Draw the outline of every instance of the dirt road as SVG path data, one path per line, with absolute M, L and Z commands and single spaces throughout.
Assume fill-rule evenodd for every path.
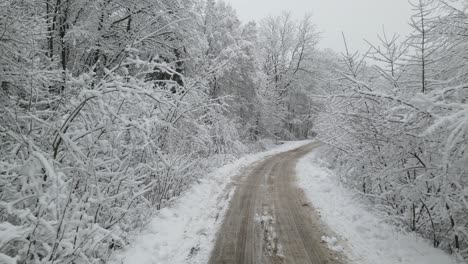
M 317 145 L 311 144 L 300 148 L 273 156 L 253 166 L 239 181 L 220 231 L 209 263 L 214 264 L 249 264 L 253 263 L 262 264 L 276 263 L 297 264 L 328 264 L 343 263 L 342 258 L 336 252 L 331 252 L 321 240 L 326 228 L 320 223 L 320 218 L 306 199 L 301 189 L 295 187 L 295 166 L 298 159 L 314 149 Z

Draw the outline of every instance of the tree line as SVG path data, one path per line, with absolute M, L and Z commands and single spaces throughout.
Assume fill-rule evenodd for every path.
M 0 234 L 0 263 L 104 263 L 112 256 L 112 252 L 126 245 L 128 234 L 145 224 L 154 211 L 162 208 L 210 171 L 246 152 L 258 150 L 266 139 L 307 138 L 314 116 L 311 110 L 312 99 L 308 96 L 313 79 L 310 74 L 316 70 L 314 59 L 318 35 L 309 15 L 299 21 L 287 13 L 267 18 L 260 23 L 241 23 L 231 6 L 212 0 L 169 1 L 159 0 L 2 0 L 0 8 Z
M 154 212 L 164 207 L 210 171 L 245 153 L 258 150 L 270 140 L 305 139 L 316 135 L 326 146 L 321 156 L 336 170 L 347 187 L 354 188 L 403 228 L 416 232 L 431 240 L 433 244 L 462 258 L 468 258 L 467 148 L 468 112 L 467 1 L 413 0 L 414 15 L 409 19 L 413 32 L 408 37 L 381 33 L 379 43 L 371 43 L 364 55 L 346 48 L 342 54 L 316 48 L 320 36 L 309 14 L 298 20 L 288 13 L 267 17 L 259 22 L 242 23 L 230 5 L 214 0 L 165 1 L 161 0 L 2 0 L 0 4 L 0 234 L 0 263 L 106 263 L 114 251 L 126 246 L 128 234 L 145 224 Z
M 416 0 L 411 2 L 414 13 L 410 20 L 412 32 L 409 36 L 403 37 L 382 32 L 379 43 L 369 43 L 369 50 L 363 54 L 356 53 L 348 49 L 342 54 L 327 53 L 321 65 L 330 65 L 321 74 L 323 80 L 315 104 L 322 106 L 315 129 L 319 136 L 328 146 L 323 156 L 339 173 L 345 185 L 357 189 L 365 197 L 373 201 L 377 209 L 384 212 L 401 227 L 421 234 L 432 242 L 433 246 L 453 253 L 462 259 L 468 258 L 468 144 L 468 59 L 467 55 L 468 41 L 467 13 L 468 3 L 464 1 Z

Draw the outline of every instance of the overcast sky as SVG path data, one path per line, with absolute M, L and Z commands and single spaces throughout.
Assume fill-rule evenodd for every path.
M 363 39 L 366 39 L 373 43 L 377 41 L 377 34 L 382 33 L 382 26 L 385 26 L 386 32 L 393 34 L 398 33 L 403 36 L 407 35 L 410 31 L 408 24 L 409 19 L 412 12 L 411 7 L 407 0 L 223 0 L 229 3 L 236 9 L 239 16 L 243 21 L 255 20 L 257 21 L 270 14 L 279 14 L 283 9 L 291 12 L 297 17 L 301 17 L 306 13 L 312 13 L 314 22 L 322 33 L 322 40 L 320 44 L 320 48 L 331 48 L 337 51 L 343 51 L 343 43 L 341 33 L 343 31 L 352 49 L 365 50 L 367 46 Z

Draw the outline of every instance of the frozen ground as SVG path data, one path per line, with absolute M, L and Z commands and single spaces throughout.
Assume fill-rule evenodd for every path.
M 215 171 L 196 184 L 177 201 L 173 206 L 161 210 L 141 233 L 133 238 L 129 247 L 115 255 L 111 263 L 120 264 L 166 264 L 207 263 L 215 240 L 216 233 L 220 226 L 234 189 L 229 183 L 246 167 L 271 155 L 287 151 L 311 142 L 303 141 L 301 142 L 288 142 L 269 151 L 256 154 L 248 155 Z
M 358 264 L 448 264 L 457 263 L 455 259 L 438 249 L 434 249 L 429 242 L 415 235 L 398 231 L 395 227 L 388 224 L 381 218 L 371 212 L 357 199 L 355 194 L 341 186 L 332 171 L 327 170 L 315 156 L 314 151 L 299 160 L 297 167 L 298 183 L 304 190 L 308 198 L 320 213 L 324 222 L 335 232 L 336 237 L 322 237 L 323 242 L 328 244 L 331 249 L 343 251 L 353 263 Z

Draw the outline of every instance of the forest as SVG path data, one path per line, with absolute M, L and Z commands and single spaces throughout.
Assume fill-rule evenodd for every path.
M 241 21 L 228 3 L 212 0 L 0 0 L 0 263 L 106 263 L 114 252 L 128 244 L 128 235 L 146 224 L 154 213 L 163 208 L 211 171 L 247 153 L 256 152 L 277 141 L 316 138 L 326 146 L 320 154 L 339 175 L 347 187 L 358 191 L 395 224 L 430 240 L 432 245 L 467 260 L 468 251 L 468 0 L 412 0 L 413 16 L 408 18 L 413 31 L 408 37 L 378 31 L 380 43 L 369 43 L 365 53 L 348 49 L 344 31 L 343 40 L 346 52 L 319 49 L 320 33 L 311 14 L 298 18 L 287 12 L 269 16 L 257 23 Z

